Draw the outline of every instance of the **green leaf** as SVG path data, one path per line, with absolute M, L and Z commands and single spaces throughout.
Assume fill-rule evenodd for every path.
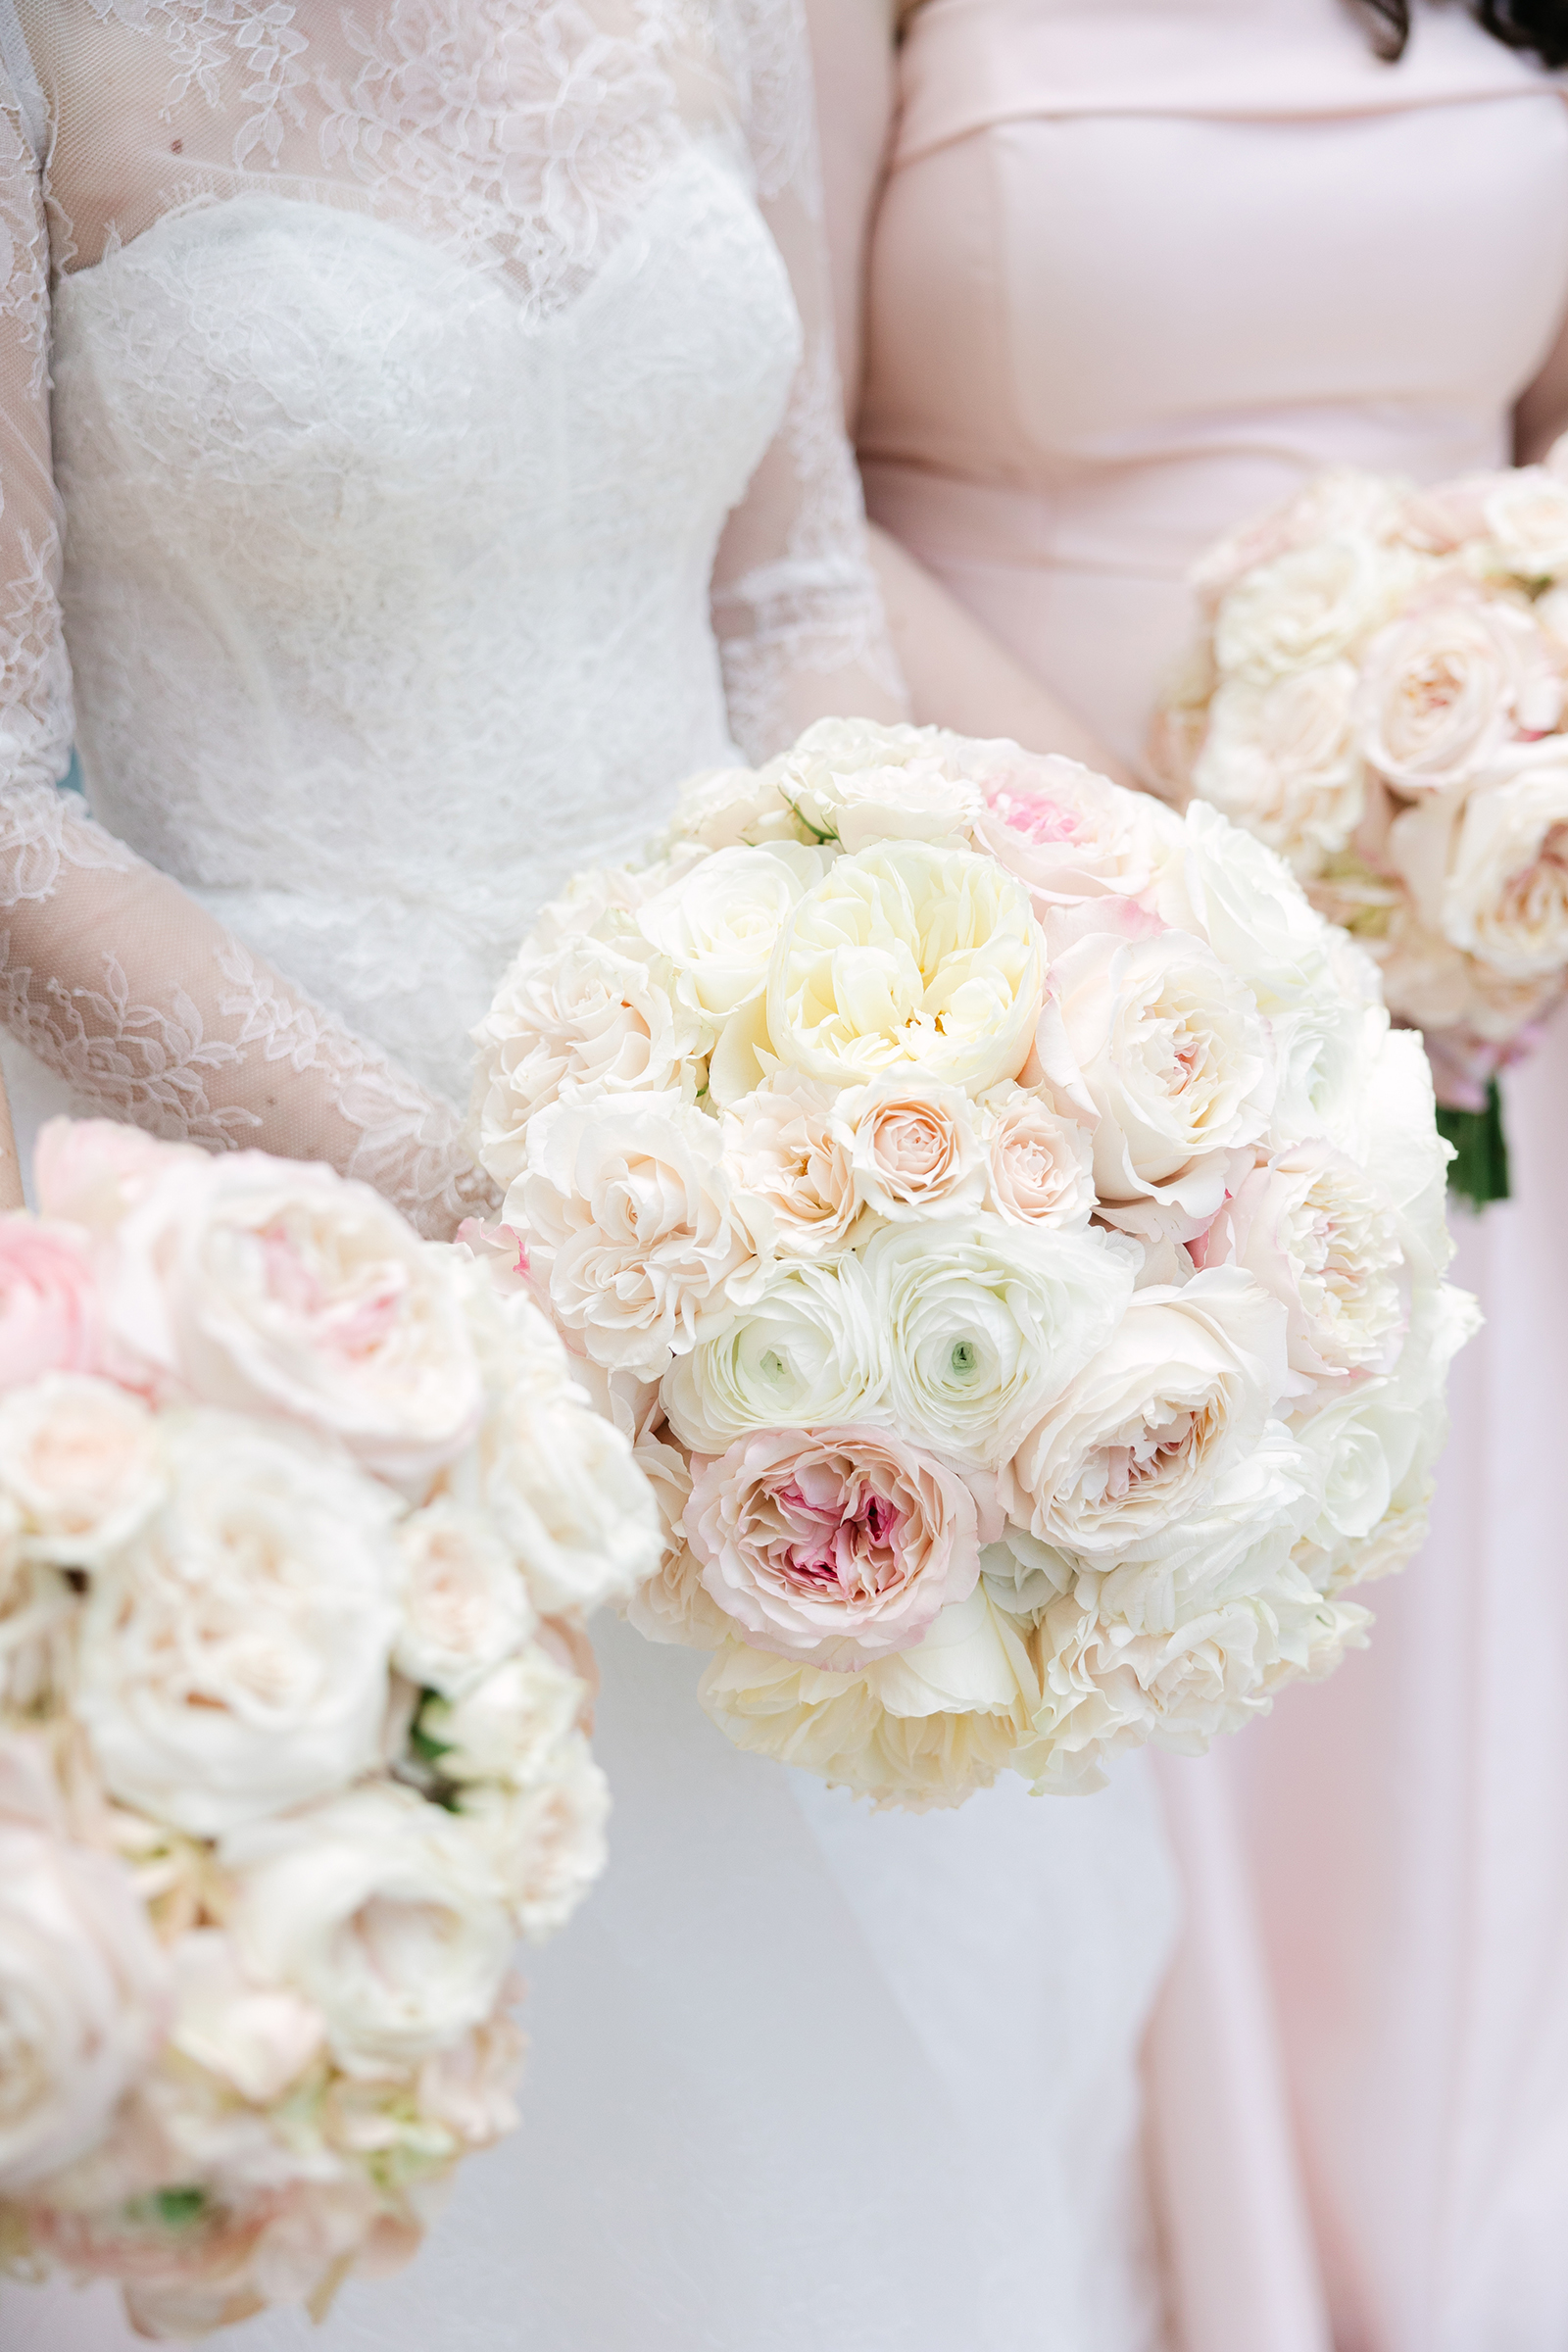
M 1437 1120 L 1440 1133 L 1453 1147 L 1456 1155 L 1448 1167 L 1448 1190 L 1480 1210 L 1493 1201 L 1510 1198 L 1508 1154 L 1498 1087 L 1494 1079 L 1489 1087 L 1487 1107 L 1481 1113 L 1438 1107 Z

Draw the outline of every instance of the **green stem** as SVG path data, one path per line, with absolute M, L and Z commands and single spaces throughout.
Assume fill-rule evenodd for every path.
M 1456 1155 L 1448 1167 L 1448 1190 L 1481 1209 L 1492 1201 L 1510 1198 L 1508 1155 L 1498 1088 L 1495 1079 L 1490 1084 L 1486 1110 L 1475 1112 L 1438 1107 L 1437 1121 L 1440 1132 L 1454 1149 Z

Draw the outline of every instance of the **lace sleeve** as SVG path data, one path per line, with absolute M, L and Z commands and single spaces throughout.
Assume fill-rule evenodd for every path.
M 36 156 L 35 97 L 0 63 L 0 1019 L 92 1107 L 159 1133 L 220 1150 L 254 1145 L 287 1156 L 321 1159 L 374 1184 L 427 1233 L 444 1237 L 490 1194 L 460 1141 L 458 1116 L 247 952 L 167 877 L 137 858 L 84 813 L 77 795 L 57 788 L 70 763 L 74 727 L 70 672 L 59 610 L 61 523 L 49 454 L 49 245 Z
M 804 347 L 783 425 L 727 527 L 715 569 L 713 606 L 733 732 L 748 756 L 760 760 L 782 748 L 813 718 L 826 714 L 907 715 L 907 701 L 867 550 L 859 480 L 844 430 L 806 29 L 799 0 L 736 0 L 727 21 L 735 84 L 742 94 L 760 203 L 790 272 L 804 330 Z

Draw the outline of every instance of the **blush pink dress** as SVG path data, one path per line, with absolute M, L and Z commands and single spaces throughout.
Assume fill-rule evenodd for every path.
M 870 511 L 1125 759 L 1137 758 L 1158 674 L 1192 625 L 1183 572 L 1206 542 L 1335 461 L 1433 478 L 1506 460 L 1512 408 L 1554 345 L 1568 302 L 1568 112 L 1556 83 L 1454 5 L 1416 6 L 1413 44 L 1396 67 L 1378 62 L 1352 10 L 1329 0 L 925 0 L 903 43 L 895 148 L 869 249 L 861 454 Z M 1568 1142 L 1568 1021 L 1507 1085 L 1517 1199 L 1478 1219 L 1457 1213 L 1458 1277 L 1482 1295 L 1489 1326 L 1460 1363 L 1430 1545 L 1400 1581 L 1377 1593 L 1373 1648 L 1214 1758 L 1165 1771 L 1171 1832 L 1188 1883 L 1188 1928 L 1152 2037 L 1149 2074 L 1178 2295 L 1190 2352 L 1559 2352 L 1568 2339 L 1568 1526 L 1559 1480 L 1568 1398 L 1568 1236 L 1559 1210 Z

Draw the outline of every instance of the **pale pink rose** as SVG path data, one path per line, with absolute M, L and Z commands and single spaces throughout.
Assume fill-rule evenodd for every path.
M 58 1565 L 96 1569 L 138 1533 L 164 1495 L 165 1480 L 156 1418 L 138 1398 L 107 1381 L 79 1374 L 54 1373 L 0 1399 L 0 1490 L 20 1511 L 27 1551 Z
M 114 1857 L 66 1841 L 28 1822 L 0 1819 L 0 2017 L 4 2022 L 4 2093 L 0 2100 L 0 2194 L 14 2193 L 81 2156 L 105 2130 L 121 2097 L 152 2056 L 164 2031 L 168 2002 L 167 1971 L 130 1873 Z
M 103 1315 L 95 1278 L 82 1238 L 68 1227 L 41 1222 L 23 1211 L 0 1218 L 0 1390 L 15 1388 L 50 1371 L 92 1373 L 101 1367 Z
M 961 1089 L 900 1079 L 885 1079 L 843 1093 L 837 1102 L 837 1125 L 848 1136 L 858 1200 L 890 1222 L 908 1222 L 980 1204 L 985 1193 L 986 1173 L 970 1102 Z
M 422 2062 L 416 2081 L 416 2099 L 420 2115 L 447 2129 L 466 2150 L 488 2147 L 516 2128 L 520 2121 L 516 2093 L 527 2046 L 526 2036 L 505 2007 L 454 2046 Z M 520 1994 L 520 1984 L 507 1989 Z
M 833 1116 L 838 1091 L 827 1083 L 782 1073 L 757 1089 L 722 1119 L 723 1164 L 735 1189 L 738 1209 L 760 1244 L 784 1257 L 814 1258 L 842 1250 L 860 1205 L 855 1187 L 851 1140 Z
M 1004 1084 L 981 1100 L 987 1117 L 984 1145 L 988 1181 L 986 1204 L 1009 1224 L 1079 1230 L 1088 1224 L 1096 1206 L 1091 1124 L 1066 1116 L 1026 1087 Z
M 72 1221 L 99 1234 L 112 1230 L 175 1165 L 206 1165 L 207 1155 L 195 1147 L 163 1143 L 135 1128 L 104 1120 L 77 1121 L 58 1116 L 42 1126 L 35 1145 L 33 1170 L 35 1192 L 42 1216 Z
M 1365 797 L 1360 763 L 1352 741 L 1351 709 L 1357 679 L 1353 663 L 1338 661 L 1270 680 L 1231 679 L 1221 687 L 1210 709 L 1207 733 L 1191 777 L 1196 791 L 1288 860 L 1298 874 L 1308 876 L 1348 843 L 1362 819 Z
M 686 1535 L 702 1566 L 704 1589 L 755 1645 L 833 1672 L 856 1673 L 875 1659 L 915 1645 L 945 1604 L 967 1597 L 979 1575 L 978 1522 L 974 1497 L 957 1476 L 894 1434 L 865 1426 L 812 1431 L 758 1431 L 701 1469 L 685 1512 Z
M 574 1735 L 566 1743 L 554 1774 L 539 1786 L 522 1789 L 492 1783 L 468 1787 L 461 1796 L 462 1820 L 473 1830 L 500 1883 L 514 1928 L 533 1942 L 542 1942 L 564 1926 L 604 1871 L 608 1856 L 605 1829 L 610 1809 L 610 1788 L 582 1735 Z
M 1133 897 L 1146 890 L 1181 834 L 1179 820 L 1151 796 L 1126 792 L 1080 763 L 1060 756 L 1033 756 L 1005 747 L 986 747 L 984 752 L 1005 751 L 1010 757 L 983 757 L 980 777 L 986 804 L 971 825 L 974 842 L 1026 884 L 1038 914 L 1052 905 L 1069 905 L 1110 893 Z
M 1489 566 L 1532 582 L 1560 575 L 1568 566 L 1568 484 L 1543 466 L 1521 466 L 1505 471 L 1484 501 L 1484 525 L 1489 538 L 1482 552 Z
M 1518 770 L 1470 794 L 1459 819 L 1442 896 L 1442 929 L 1446 937 L 1505 980 L 1526 983 L 1550 979 L 1568 969 L 1568 747 L 1560 760 Z
M 1436 556 L 1452 555 L 1487 534 L 1487 504 L 1507 474 L 1494 468 L 1413 490 L 1402 503 L 1398 522 L 1399 535 L 1412 545 Z
M 1238 1264 L 1286 1307 L 1288 1359 L 1294 1371 L 1310 1381 L 1333 1381 L 1376 1367 L 1404 1322 L 1399 1277 L 1402 1259 L 1390 1204 L 1379 1187 L 1361 1168 L 1323 1142 L 1298 1144 L 1250 1172 L 1190 1254 L 1200 1267 Z
M 170 2038 L 175 2050 L 228 2083 L 253 2105 L 266 2106 L 280 2098 L 319 2050 L 325 2032 L 320 2012 L 285 1986 L 253 1983 L 246 1975 L 226 1934 L 205 1927 L 178 1937 L 168 1953 L 174 1990 L 174 2010 Z
M 1518 732 L 1545 731 L 1557 723 L 1563 689 L 1549 642 L 1528 612 L 1500 600 L 1460 593 L 1418 605 L 1382 630 L 1368 647 L 1355 699 L 1355 732 L 1360 755 L 1397 789 L 1408 794 L 1445 791 L 1470 781 Z

